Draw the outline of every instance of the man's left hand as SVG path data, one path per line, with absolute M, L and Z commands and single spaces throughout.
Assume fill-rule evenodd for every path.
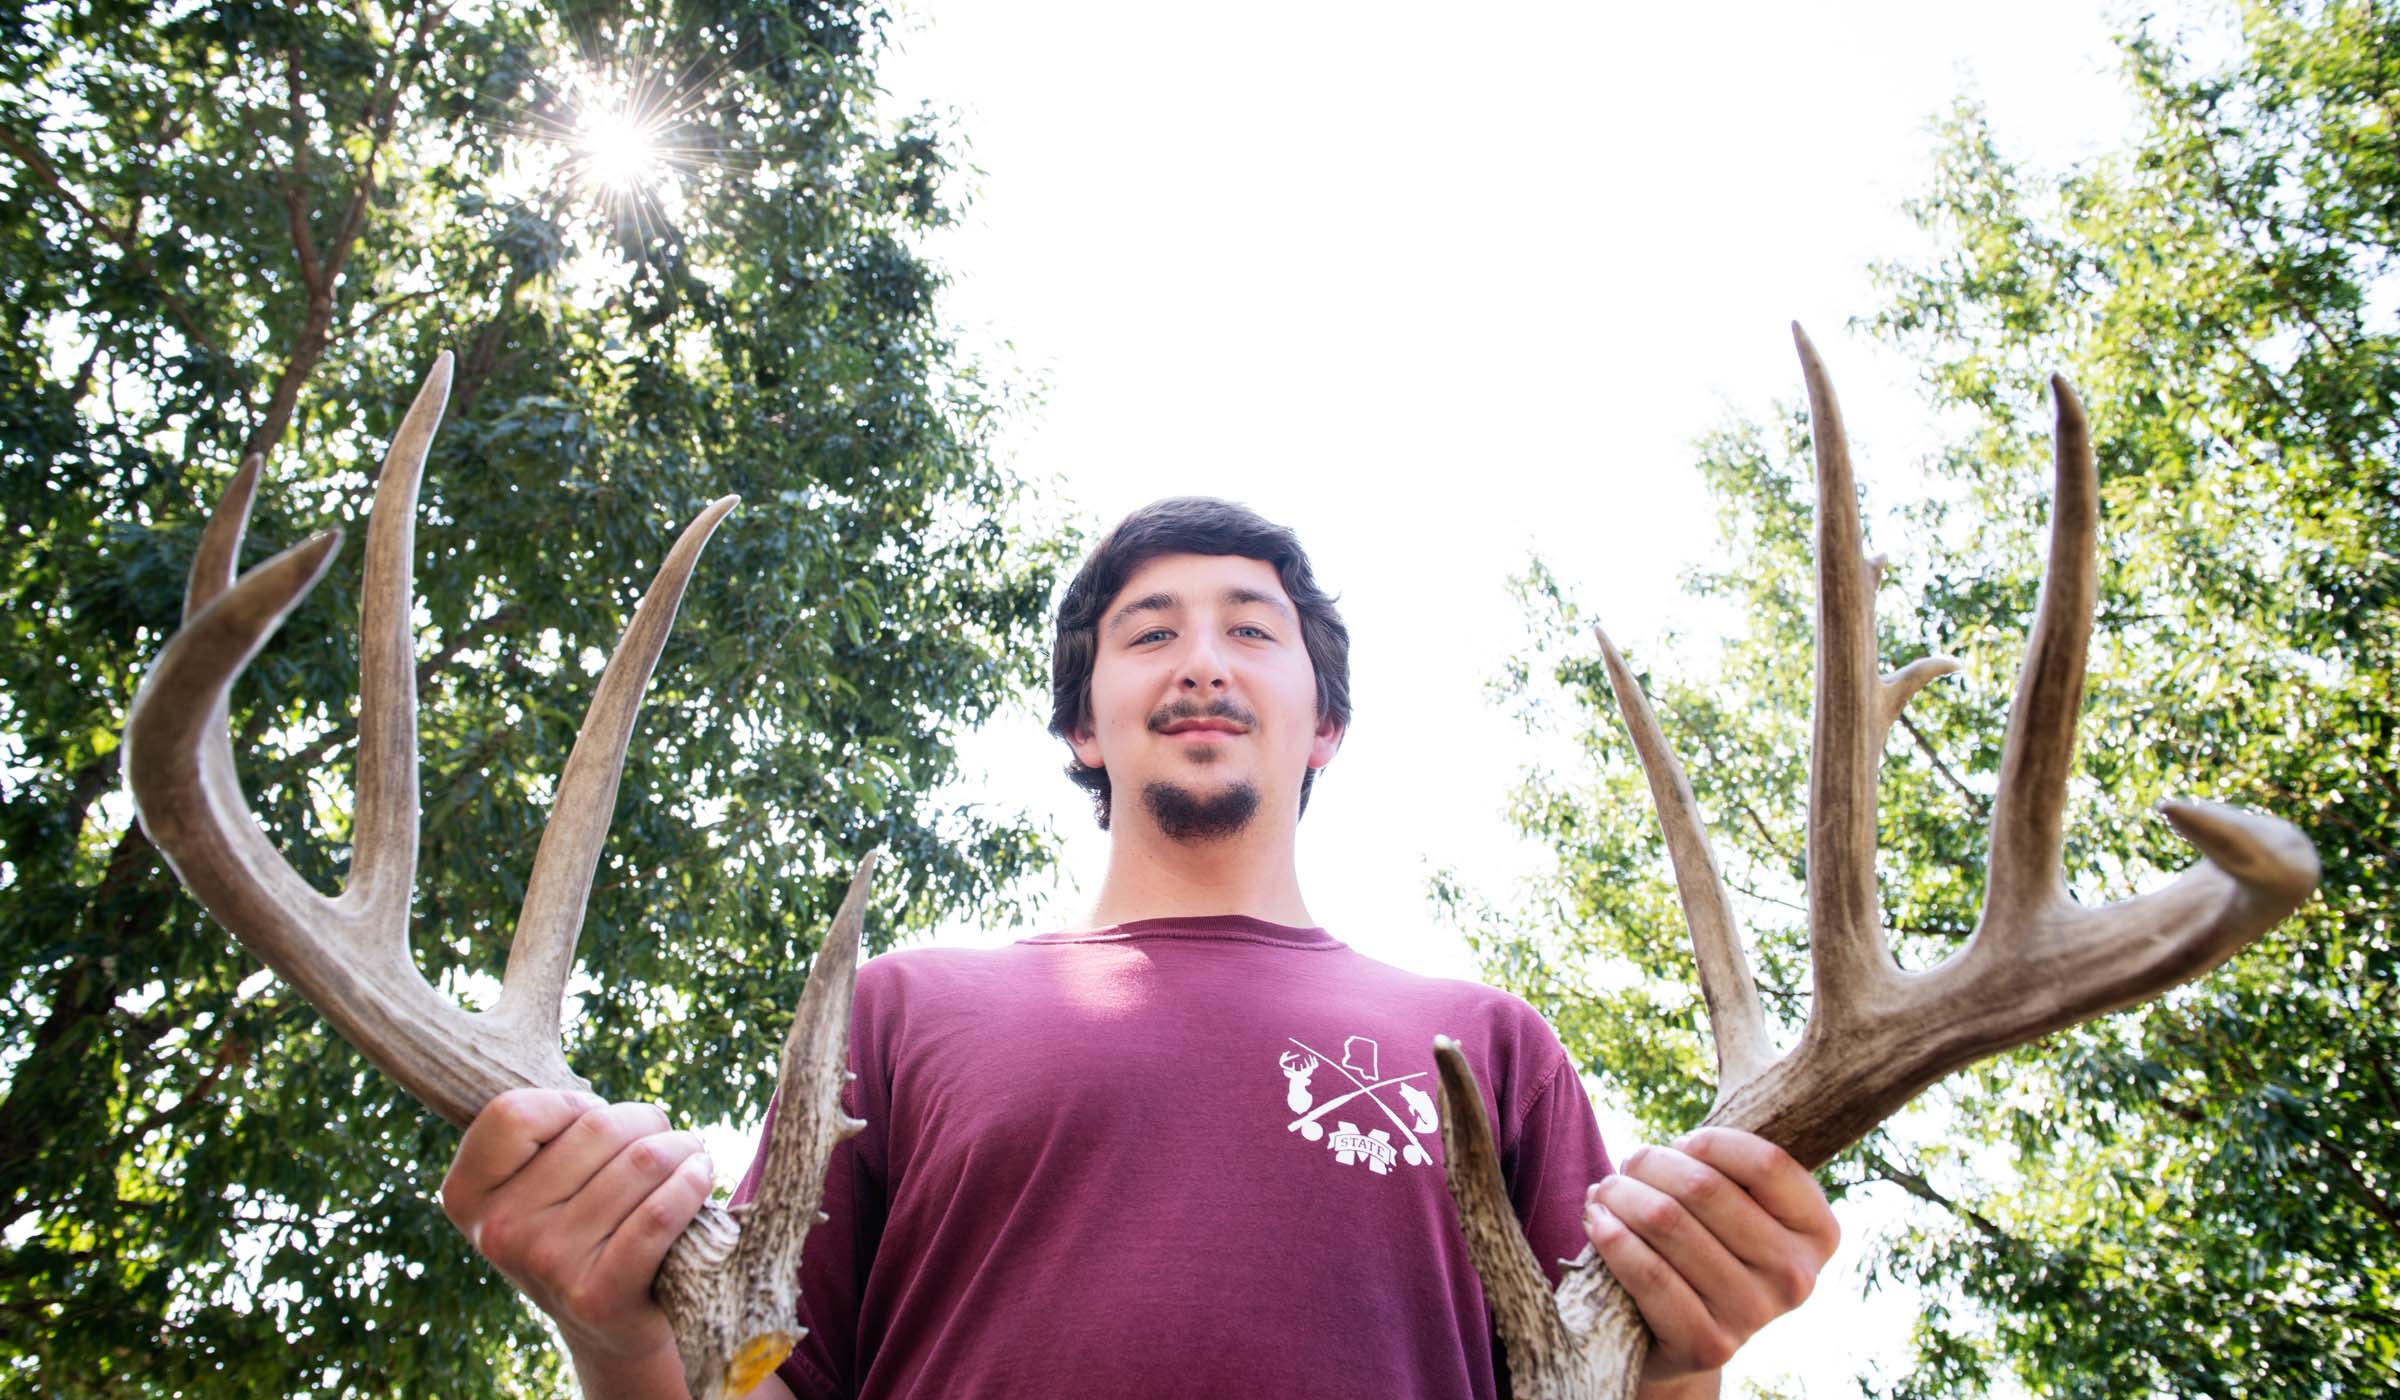
M 1839 1241 L 1839 1225 L 1814 1177 L 1778 1147 L 1753 1134 L 1726 1128 L 1702 1128 L 1665 1147 L 1640 1147 L 1614 1175 L 1590 1188 L 1585 1226 L 1596 1252 L 1634 1300 L 1655 1337 L 1644 1371 L 1645 1392 L 1681 1389 L 1674 1383 L 1713 1375 L 1757 1329 L 1803 1303 Z

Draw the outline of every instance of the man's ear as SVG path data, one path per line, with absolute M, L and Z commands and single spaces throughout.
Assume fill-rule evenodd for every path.
M 1325 716 L 1317 725 L 1308 762 L 1309 768 L 1320 769 L 1329 764 L 1337 752 L 1346 733 L 1346 725 Z
M 1076 761 L 1088 768 L 1103 768 L 1102 755 L 1088 719 L 1069 732 L 1068 741 Z

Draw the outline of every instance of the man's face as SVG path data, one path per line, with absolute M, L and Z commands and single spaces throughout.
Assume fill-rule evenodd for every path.
M 1201 840 L 1233 834 L 1256 812 L 1296 814 L 1302 774 L 1331 760 L 1341 738 L 1340 727 L 1317 719 L 1315 678 L 1295 610 L 1271 564 L 1238 556 L 1175 554 L 1152 559 L 1137 570 L 1104 609 L 1098 623 L 1088 727 L 1073 737 L 1078 761 L 1108 770 L 1118 823 L 1138 805 L 1170 838 Z

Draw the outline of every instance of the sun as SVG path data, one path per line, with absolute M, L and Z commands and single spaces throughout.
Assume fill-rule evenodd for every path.
M 652 189 L 665 179 L 670 169 L 657 117 L 641 112 L 627 101 L 605 99 L 587 104 L 578 119 L 573 142 L 583 181 L 600 192 L 626 194 Z
M 721 157 L 713 153 L 703 113 L 716 88 L 711 75 L 695 71 L 672 75 L 638 55 L 605 62 L 562 58 L 513 132 L 503 156 L 502 187 L 563 214 L 572 208 L 597 215 L 641 244 L 669 230 L 687 211 L 687 184 L 722 166 Z

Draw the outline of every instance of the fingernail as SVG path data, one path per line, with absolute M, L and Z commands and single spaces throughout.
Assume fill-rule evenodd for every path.
M 584 1091 L 571 1091 L 566 1096 L 568 1102 L 580 1111 L 588 1112 L 604 1106 L 605 1100 L 595 1094 Z
M 1591 1231 L 1597 1233 L 1607 1231 L 1613 1222 L 1613 1216 L 1604 1205 L 1594 1201 L 1586 1211 L 1587 1223 Z

